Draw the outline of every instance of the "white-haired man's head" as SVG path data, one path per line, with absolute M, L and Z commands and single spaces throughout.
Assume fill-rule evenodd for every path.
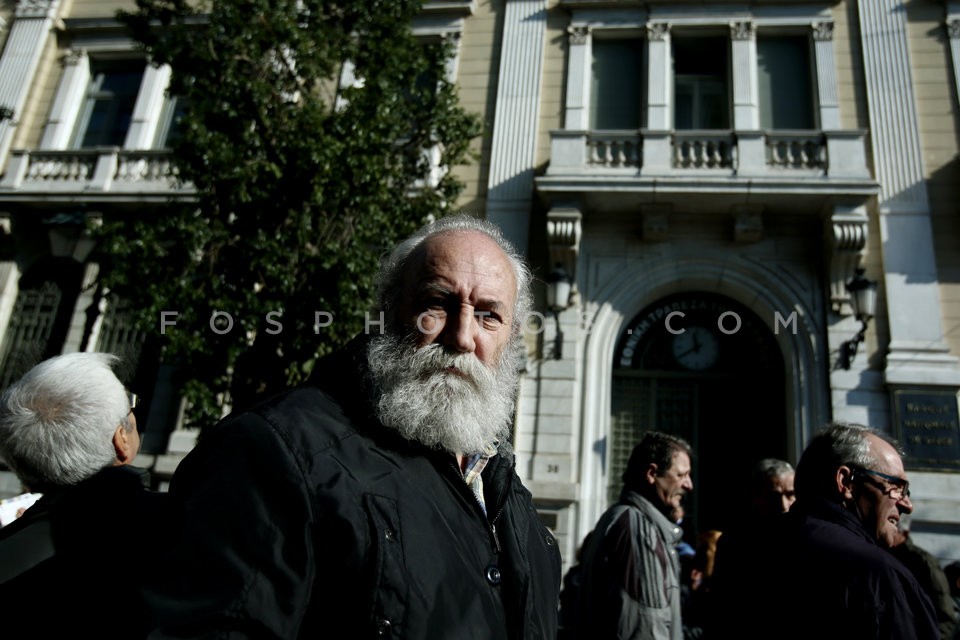
M 110 368 L 118 359 L 113 355 L 98 353 L 70 353 L 40 362 L 5 391 L 0 401 L 0 456 L 29 490 L 41 492 L 82 482 L 106 467 L 131 462 L 140 445 L 129 394 Z
M 380 299 L 388 331 L 372 340 L 368 353 L 371 375 L 378 391 L 377 414 L 382 423 L 398 430 L 405 438 L 460 454 L 479 453 L 495 441 L 503 441 L 509 436 L 523 350 L 522 324 L 532 305 L 530 270 L 494 224 L 461 215 L 435 221 L 401 244 L 384 261 L 379 279 Z

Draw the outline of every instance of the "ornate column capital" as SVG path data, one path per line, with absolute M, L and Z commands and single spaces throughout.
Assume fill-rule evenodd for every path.
M 666 41 L 670 32 L 670 27 L 669 23 L 663 22 L 650 22 L 646 24 L 647 38 L 650 41 Z
M 729 23 L 731 40 L 736 41 L 746 41 L 753 40 L 756 35 L 756 27 L 754 23 L 750 21 L 739 21 Z
M 20 0 L 17 5 L 14 14 L 16 19 L 35 18 L 53 18 L 58 8 L 60 0 Z
M 946 29 L 949 39 L 956 39 L 960 38 L 960 17 L 956 16 L 949 16 L 946 22 Z
M 586 25 L 572 25 L 567 28 L 567 32 L 569 37 L 569 43 L 573 45 L 585 45 L 590 34 L 590 27 Z
M 813 37 L 815 41 L 833 41 L 834 25 L 833 21 L 822 21 L 813 23 L 812 26 Z

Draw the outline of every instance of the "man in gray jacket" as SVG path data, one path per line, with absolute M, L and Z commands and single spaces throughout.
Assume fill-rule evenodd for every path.
M 648 640 L 677 640 L 682 639 L 680 577 L 679 559 L 675 548 L 683 532 L 668 516 L 679 507 L 685 494 L 693 489 L 691 474 L 691 446 L 682 438 L 659 432 L 648 432 L 634 449 L 623 477 L 623 488 L 619 501 L 603 514 L 582 552 L 581 560 L 582 574 L 577 610 L 577 638 Z

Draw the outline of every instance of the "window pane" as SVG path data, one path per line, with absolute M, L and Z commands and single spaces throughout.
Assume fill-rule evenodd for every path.
M 165 100 L 158 125 L 155 148 L 168 149 L 172 148 L 182 135 L 182 130 L 180 126 L 180 120 L 187 108 L 188 100 L 181 96 L 168 96 Z
M 122 146 L 129 128 L 136 99 L 143 73 L 144 64 L 142 60 L 105 61 L 92 60 L 91 65 L 91 78 L 78 123 L 78 131 L 79 147 L 84 148 L 100 146 Z
M 679 36 L 672 39 L 674 82 L 674 103 L 675 107 L 674 126 L 678 129 L 725 129 L 730 127 L 730 106 L 728 64 L 729 41 L 722 37 L 687 37 Z
M 758 37 L 757 46 L 759 101 L 761 127 L 765 129 L 811 129 L 815 128 L 809 42 L 805 36 L 788 37 Z
M 590 128 L 594 130 L 603 129 L 635 129 L 641 127 L 641 114 L 643 95 L 641 87 L 642 79 L 642 42 L 636 39 L 604 40 L 593 39 L 592 47 L 593 51 L 590 108 Z

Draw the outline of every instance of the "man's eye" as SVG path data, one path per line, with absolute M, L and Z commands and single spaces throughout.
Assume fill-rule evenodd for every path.
M 500 315 L 489 311 L 477 311 L 475 314 L 479 322 L 486 327 L 493 328 L 501 325 L 503 321 Z
M 441 298 L 431 298 L 424 301 L 424 308 L 431 310 L 445 310 L 445 301 Z

